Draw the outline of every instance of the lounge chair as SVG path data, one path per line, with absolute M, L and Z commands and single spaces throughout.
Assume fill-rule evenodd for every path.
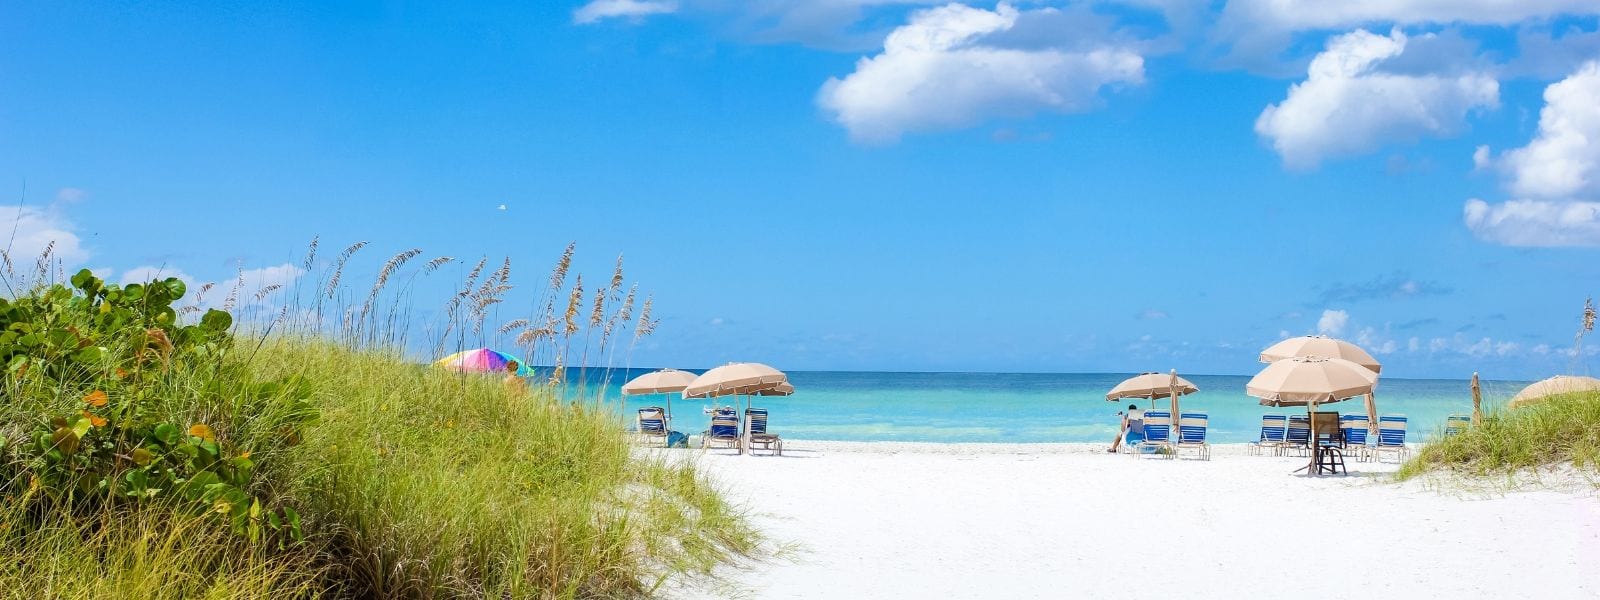
M 748 449 L 753 456 L 758 446 L 777 455 L 782 455 L 782 440 L 777 434 L 767 433 L 768 413 L 767 409 L 751 408 L 745 411 L 746 425 L 748 432 Z
M 1341 416 L 1341 428 L 1347 454 L 1351 454 L 1358 460 L 1365 460 L 1369 453 L 1368 442 L 1368 437 L 1370 422 L 1366 414 L 1351 414 Z
M 1377 445 L 1372 449 L 1373 457 L 1380 460 L 1383 453 L 1391 453 L 1396 455 L 1397 459 L 1403 461 L 1408 455 L 1408 449 L 1405 443 L 1407 419 L 1404 415 L 1380 415 L 1379 420 Z
M 637 419 L 637 433 L 642 443 L 648 444 L 658 440 L 663 447 L 667 446 L 669 434 L 667 424 L 667 418 L 663 409 L 659 407 L 646 407 L 638 410 Z
M 1210 460 L 1210 448 L 1206 440 L 1208 425 L 1208 414 L 1201 412 L 1192 413 L 1181 413 L 1179 422 L 1178 439 L 1174 447 L 1174 452 L 1180 452 L 1184 450 L 1194 450 L 1202 460 Z
M 1152 449 L 1155 453 L 1169 458 L 1173 456 L 1175 451 L 1171 442 L 1171 413 L 1167 411 L 1145 411 L 1143 417 L 1144 440 L 1138 443 L 1135 453 L 1136 457 L 1147 453 L 1146 449 Z
M 1270 449 L 1275 454 L 1279 453 L 1286 439 L 1287 422 L 1288 418 L 1286 415 L 1265 414 L 1262 418 L 1261 432 L 1258 440 L 1250 443 L 1248 449 L 1251 454 L 1260 454 L 1264 451 Z
M 719 445 L 726 448 L 741 449 L 740 424 L 738 414 L 733 408 L 718 408 L 713 413 L 709 429 L 701 434 L 702 448 L 709 448 Z
M 1311 430 L 1309 417 L 1302 415 L 1289 415 L 1285 442 L 1280 448 L 1280 454 L 1288 450 L 1297 450 L 1301 456 L 1305 456 L 1310 447 Z
M 1456 414 L 1447 417 L 1446 427 L 1443 434 L 1448 437 L 1460 434 L 1467 428 L 1470 423 L 1470 415 Z

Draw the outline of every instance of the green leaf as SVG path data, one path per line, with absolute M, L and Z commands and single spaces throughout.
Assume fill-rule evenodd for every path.
M 182 298 L 186 292 L 186 284 L 180 279 L 174 277 L 170 277 L 161 283 L 165 286 L 169 298 L 173 300 Z
M 122 291 L 123 298 L 127 301 L 132 302 L 138 301 L 144 297 L 144 286 L 138 283 L 134 283 L 126 286 Z
M 169 423 L 163 423 L 156 426 L 152 435 L 157 442 L 169 447 L 176 445 L 181 440 L 181 432 L 177 427 Z
M 82 269 L 71 277 L 70 282 L 75 287 L 91 294 L 93 293 L 93 288 L 97 287 L 97 280 L 89 269 Z
M 93 426 L 92 422 L 89 418 L 80 416 L 72 423 L 72 431 L 80 438 L 86 435 Z
M 94 346 L 88 346 L 79 350 L 73 357 L 76 362 L 93 365 L 99 363 L 103 358 L 107 352 L 104 347 Z
M 232 324 L 233 320 L 230 314 L 224 311 L 214 309 L 210 309 L 202 317 L 200 323 L 200 328 L 213 332 L 219 332 L 226 331 Z
M 286 506 L 283 510 L 288 520 L 292 538 L 298 542 L 303 541 L 303 537 L 301 529 L 301 522 L 299 514 L 292 508 Z

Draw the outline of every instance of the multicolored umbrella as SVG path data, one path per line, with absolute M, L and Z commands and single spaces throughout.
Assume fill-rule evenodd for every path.
M 498 373 L 505 373 L 507 363 L 514 360 L 518 365 L 517 376 L 528 376 L 533 372 L 528 364 L 513 355 L 487 348 L 478 348 L 459 352 L 435 361 L 434 366 L 451 368 L 463 372 Z

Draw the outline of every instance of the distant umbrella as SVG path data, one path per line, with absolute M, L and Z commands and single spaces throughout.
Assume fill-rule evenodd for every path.
M 680 393 L 698 376 L 694 373 L 672 369 L 663 369 L 636 377 L 622 386 L 622 394 L 627 395 L 668 394 L 666 412 L 669 418 L 671 414 L 671 395 Z
M 1356 363 L 1376 373 L 1381 372 L 1381 364 L 1367 352 L 1355 344 L 1342 340 L 1319 335 L 1294 337 L 1279 342 L 1262 351 L 1259 357 L 1260 362 L 1267 363 L 1298 356 L 1313 356 L 1343 359 Z
M 1509 408 L 1518 408 L 1540 402 L 1552 396 L 1571 393 L 1594 391 L 1600 391 L 1600 379 L 1584 376 L 1572 376 L 1560 375 L 1536 382 L 1526 387 L 1513 397 L 1509 404 Z
M 518 364 L 517 376 L 528 376 L 531 372 L 530 366 L 513 355 L 488 348 L 477 348 L 456 353 L 440 359 L 434 362 L 435 366 L 453 369 L 462 372 L 487 373 L 505 373 L 506 366 L 510 361 L 514 361 Z
M 772 367 L 759 363 L 731 363 L 707 371 L 695 379 L 682 393 L 684 398 L 707 398 L 727 396 L 772 395 L 787 395 L 793 393 L 793 388 L 788 384 L 786 374 Z M 739 450 L 743 454 L 743 444 Z

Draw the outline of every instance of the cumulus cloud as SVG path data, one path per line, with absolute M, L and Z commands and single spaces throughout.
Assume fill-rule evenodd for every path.
M 1255 122 L 1255 133 L 1269 140 L 1288 167 L 1312 168 L 1326 158 L 1358 154 L 1376 149 L 1385 143 L 1414 141 L 1425 136 L 1449 136 L 1461 128 L 1470 111 L 1498 107 L 1498 83 L 1486 74 L 1471 72 L 1453 76 L 1400 74 L 1379 69 L 1384 63 L 1402 55 L 1407 46 L 1408 36 L 1396 29 L 1389 37 L 1359 30 L 1330 39 L 1325 50 L 1311 61 L 1306 80 L 1291 87 L 1284 102 L 1266 107 Z
M 1485 241 L 1510 246 L 1537 247 L 1579 246 L 1600 246 L 1600 202 L 1516 200 L 1493 204 L 1474 198 L 1465 203 L 1463 214 L 1465 224 L 1476 236 Z
M 619 18 L 636 20 L 653 15 L 673 13 L 679 8 L 675 0 L 593 0 L 574 11 L 573 22 L 580 24 L 591 24 L 607 19 Z
M 1323 335 L 1334 336 L 1340 335 L 1344 330 L 1349 320 L 1349 316 L 1347 312 L 1343 310 L 1333 310 L 1324 310 L 1318 322 L 1317 327 L 1318 332 Z
M 1510 189 L 1515 194 L 1536 197 L 1569 197 L 1577 194 L 1600 195 L 1600 61 L 1589 61 L 1565 79 L 1547 87 L 1544 93 L 1545 107 L 1541 110 L 1538 133 L 1527 146 L 1507 152 L 1503 159 L 1506 167 L 1511 173 Z
M 1463 210 L 1464 223 L 1477 237 L 1486 241 L 1513 246 L 1600 246 L 1600 185 L 1600 99 L 1600 61 L 1590 61 L 1563 80 L 1546 87 L 1537 133 L 1527 146 L 1508 151 L 1493 165 L 1507 171 L 1509 190 L 1522 197 L 1493 205 L 1477 198 L 1466 201 Z
M 893 142 L 906 132 L 962 128 L 996 117 L 1024 117 L 1044 111 L 1062 112 L 1083 111 L 1099 104 L 1101 88 L 1122 84 L 1139 84 L 1144 80 L 1143 57 L 1128 46 L 1107 42 L 1049 45 L 1038 39 L 1007 40 L 1004 35 L 1018 28 L 1019 20 L 1059 17 L 1062 13 L 1053 7 L 1022 12 L 1003 2 L 992 11 L 955 4 L 920 11 L 886 37 L 881 54 L 859 60 L 853 72 L 843 78 L 830 78 L 821 88 L 817 101 L 820 107 L 860 142 Z
M 82 246 L 81 239 L 73 232 L 74 226 L 56 210 L 16 205 L 0 206 L 0 247 L 5 248 L 15 270 L 19 272 L 32 268 L 33 263 L 50 247 L 52 258 L 69 267 L 79 265 L 89 257 L 89 252 Z

